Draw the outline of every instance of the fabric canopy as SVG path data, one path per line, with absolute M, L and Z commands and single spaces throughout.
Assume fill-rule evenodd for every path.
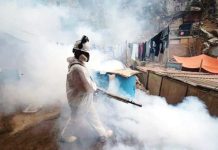
M 202 68 L 207 71 L 213 73 L 218 73 L 218 59 L 202 54 L 202 55 L 191 57 L 182 57 L 174 56 L 175 60 L 179 63 L 181 63 L 183 67 L 188 68 L 193 68 L 191 69 L 198 68 Z

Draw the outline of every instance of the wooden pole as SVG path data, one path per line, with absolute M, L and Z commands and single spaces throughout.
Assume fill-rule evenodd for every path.
M 99 88 L 98 87 L 97 91 L 102 93 L 114 99 L 128 104 L 129 103 L 136 106 L 141 107 L 142 107 L 142 104 L 139 104 L 129 100 L 120 96 L 115 95 L 106 91 Z
M 202 59 L 200 65 L 199 72 L 203 71 L 202 70 L 203 58 Z

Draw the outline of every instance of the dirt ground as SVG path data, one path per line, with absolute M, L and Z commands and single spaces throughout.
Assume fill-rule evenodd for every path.
M 63 116 L 64 113 L 61 112 L 60 108 L 55 107 L 53 108 L 46 108 L 42 109 L 36 113 L 26 114 L 21 112 L 17 112 L 13 114 L 5 116 L 0 113 L 0 150 L 105 150 L 107 145 L 116 146 L 118 142 L 115 135 L 106 142 L 108 143 L 102 143 L 98 141 L 97 135 L 87 122 L 86 120 L 82 119 L 75 125 L 69 123 L 69 128 L 67 128 L 66 133 L 69 135 L 74 135 L 78 137 L 78 140 L 73 143 L 60 142 L 60 134 L 69 116 Z M 132 139 L 128 139 L 128 136 L 121 140 L 124 145 L 140 145 Z M 122 130 L 118 127 L 112 127 L 115 134 Z
M 18 113 L 11 116 L 7 116 L 3 120 L 2 117 L 0 122 L 3 130 L 0 133 L 0 150 L 102 150 L 105 145 L 101 143 L 98 143 L 96 139 L 89 137 L 85 137 L 85 135 L 80 139 L 73 143 L 74 144 L 60 142 L 59 137 L 60 130 L 59 123 L 60 116 L 58 115 L 59 111 L 45 110 L 47 111 L 41 111 L 35 114 L 26 114 Z M 84 135 L 86 132 L 84 130 Z M 80 129 L 75 129 L 78 130 Z
M 57 130 L 54 125 L 54 120 L 47 120 L 49 121 L 44 121 L 37 125 L 28 129 L 26 129 L 20 132 L 13 135 L 10 135 L 10 133 L 1 134 L 0 137 L 0 149 L 3 150 L 48 150 L 58 150 L 57 137 Z

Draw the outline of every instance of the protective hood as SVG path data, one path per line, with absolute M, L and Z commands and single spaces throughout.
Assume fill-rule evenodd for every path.
M 83 35 L 82 39 L 78 41 L 76 41 L 76 43 L 74 45 L 72 52 L 73 52 L 76 59 L 79 59 L 80 56 L 83 55 L 88 59 L 86 60 L 88 63 L 90 56 L 90 55 L 88 51 L 89 49 L 88 42 L 89 44 L 89 38 L 87 36 Z
M 74 47 L 73 47 L 74 49 L 79 49 L 84 51 L 89 51 L 90 50 L 89 42 L 86 42 L 86 43 L 81 43 L 81 40 L 78 41 L 76 41 L 76 43 L 74 44 Z M 80 45 L 80 44 L 82 44 Z M 81 46 L 82 45 L 82 46 Z
M 68 64 L 69 62 L 68 69 L 69 71 L 70 67 L 76 64 L 78 64 L 84 66 L 85 64 L 74 57 L 68 57 L 67 60 Z

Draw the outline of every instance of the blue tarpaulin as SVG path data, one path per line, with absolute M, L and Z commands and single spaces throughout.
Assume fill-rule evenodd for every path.
M 118 86 L 119 94 L 122 94 L 120 95 L 127 98 L 131 98 L 131 99 L 135 97 L 136 85 L 136 76 L 134 75 L 128 76 L 130 77 L 123 76 L 119 74 L 115 74 L 114 72 L 115 76 L 115 80 L 120 84 L 116 85 Z M 104 73 L 96 72 L 93 77 L 98 87 L 102 88 L 106 90 L 108 89 L 109 85 L 109 74 L 113 74 L 111 73 Z

